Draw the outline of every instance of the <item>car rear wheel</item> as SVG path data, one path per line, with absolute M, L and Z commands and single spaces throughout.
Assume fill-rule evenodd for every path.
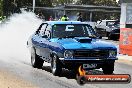
M 104 74 L 113 74 L 114 68 L 114 63 L 108 63 L 106 64 L 102 67 L 102 69 Z
M 34 48 L 32 48 L 31 51 L 31 63 L 34 68 L 42 68 L 44 62 L 36 53 Z
M 57 56 L 58 55 L 53 55 L 51 63 L 51 66 L 52 74 L 56 76 L 60 76 L 60 75 L 62 71 L 62 66 Z

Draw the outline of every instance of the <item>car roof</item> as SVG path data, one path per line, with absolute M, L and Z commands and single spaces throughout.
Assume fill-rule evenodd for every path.
M 42 23 L 47 23 L 52 25 L 57 24 L 88 24 L 80 21 L 46 21 Z

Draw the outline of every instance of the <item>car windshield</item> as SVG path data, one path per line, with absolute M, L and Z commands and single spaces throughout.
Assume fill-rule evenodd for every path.
M 109 21 L 108 23 L 107 21 L 107 26 L 111 28 L 115 27 L 118 28 L 120 27 L 120 25 L 119 21 Z
M 84 24 L 55 24 L 57 25 L 53 25 L 53 36 L 54 38 L 58 38 L 73 37 L 95 37 L 95 33 L 91 26 Z

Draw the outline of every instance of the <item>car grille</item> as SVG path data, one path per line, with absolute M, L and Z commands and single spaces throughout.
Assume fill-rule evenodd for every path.
M 74 53 L 74 57 L 77 58 L 107 58 L 109 55 L 109 51 L 107 50 L 84 50 L 86 51 L 82 50 L 78 50 L 80 51 L 75 51 Z

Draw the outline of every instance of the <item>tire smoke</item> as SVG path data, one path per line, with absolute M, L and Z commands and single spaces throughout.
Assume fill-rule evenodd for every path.
M 38 19 L 34 13 L 30 12 L 23 11 L 21 14 L 15 14 L 10 17 L 9 18 L 8 20 L 3 23 L 0 27 L 0 60 L 6 60 L 8 57 L 8 61 L 9 60 L 15 59 L 25 61 L 30 61 L 30 57 L 29 57 L 30 55 L 29 50 L 27 48 L 26 44 L 28 39 L 39 26 L 42 22 L 42 20 Z

